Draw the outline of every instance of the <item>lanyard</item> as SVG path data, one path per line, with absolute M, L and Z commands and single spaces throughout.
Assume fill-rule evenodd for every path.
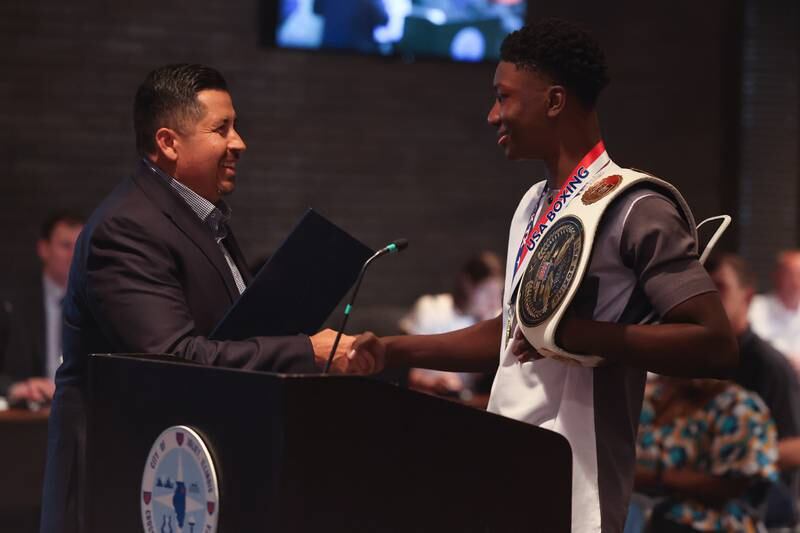
M 573 170 L 537 223 L 534 222 L 542 197 L 541 195 L 531 215 L 517 253 L 514 265 L 512 287 L 515 287 L 518 281 L 517 276 L 528 253 L 533 251 L 539 240 L 546 230 L 554 223 L 569 204 L 583 189 L 591 180 L 593 174 L 604 167 L 609 160 L 602 139 L 583 157 Z

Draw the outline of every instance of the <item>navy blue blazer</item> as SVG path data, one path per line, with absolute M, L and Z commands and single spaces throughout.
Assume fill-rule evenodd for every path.
M 83 496 L 81 491 L 85 467 L 85 394 L 88 353 L 163 353 L 209 365 L 268 371 L 305 373 L 316 371 L 311 344 L 307 336 L 256 338 L 233 342 L 208 340 L 207 336 L 239 295 L 232 274 L 210 230 L 166 182 L 141 163 L 131 178 L 123 180 L 90 217 L 77 243 L 64 304 L 63 363 L 56 374 L 56 391 L 49 422 L 48 449 L 43 498 L 41 531 L 46 533 L 83 531 Z M 249 281 L 248 270 L 234 238 L 230 234 L 225 243 L 244 278 Z

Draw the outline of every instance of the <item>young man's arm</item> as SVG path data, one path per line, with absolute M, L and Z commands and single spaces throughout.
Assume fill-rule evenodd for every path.
M 642 188 L 618 204 L 615 215 L 625 214 L 619 252 L 623 262 L 636 276 L 638 288 L 661 317 L 660 324 L 644 325 L 603 322 L 588 320 L 591 314 L 578 308 L 570 309 L 570 317 L 561 322 L 557 335 L 557 344 L 570 352 L 604 356 L 609 360 L 667 375 L 702 377 L 723 377 L 737 365 L 737 345 L 717 292 L 707 273 L 697 260 L 694 238 L 674 202 L 662 194 Z M 523 361 L 535 356 L 526 342 L 516 336 L 511 350 Z
M 713 475 L 688 469 L 665 469 L 660 478 L 651 470 L 645 469 L 637 465 L 635 473 L 635 486 L 637 490 L 645 492 L 652 491 L 658 493 L 667 493 L 674 496 L 696 499 L 709 505 L 718 506 L 723 504 L 732 499 L 743 495 L 756 478 L 747 477 L 733 478 Z
M 699 377 L 724 377 L 738 364 L 738 348 L 717 292 L 710 292 L 695 296 L 677 305 L 664 316 L 660 325 L 630 325 L 575 319 L 565 321 L 559 329 L 560 339 L 559 345 L 574 353 L 599 354 L 613 362 L 618 362 L 665 375 Z
M 502 316 L 481 322 L 470 327 L 445 334 L 385 337 L 379 340 L 374 337 L 367 341 L 363 339 L 357 340 L 354 348 L 364 347 L 368 351 L 384 352 L 386 364 L 390 367 L 420 367 L 456 371 L 471 371 L 478 372 L 491 370 L 497 366 L 502 327 Z
M 723 377 L 737 366 L 738 348 L 717 292 L 708 275 L 696 259 L 694 240 L 676 206 L 662 195 L 648 195 L 630 206 L 622 235 L 620 253 L 625 263 L 636 275 L 640 288 L 661 317 L 661 323 L 645 325 L 611 323 L 578 318 L 567 318 L 560 324 L 556 344 L 571 352 L 602 356 L 609 360 L 667 375 L 702 377 Z M 461 371 L 492 369 L 496 364 L 501 337 L 502 319 L 497 318 L 457 332 L 441 335 L 386 338 L 372 345 L 382 354 L 385 345 L 386 363 L 391 366 L 413 366 Z M 511 351 L 523 361 L 540 357 L 521 335 L 515 334 Z M 369 349 L 363 341 L 358 346 Z

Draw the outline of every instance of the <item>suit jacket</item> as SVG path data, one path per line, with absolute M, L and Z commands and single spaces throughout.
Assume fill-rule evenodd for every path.
M 164 353 L 210 365 L 281 372 L 316 372 L 310 340 L 306 336 L 255 338 L 237 342 L 211 341 L 206 338 L 239 294 L 229 268 L 210 230 L 168 184 L 142 163 L 131 178 L 124 180 L 101 204 L 89 219 L 77 243 L 64 304 L 63 362 L 56 375 L 56 392 L 49 422 L 48 453 L 42 509 L 42 533 L 82 531 L 85 434 L 85 412 L 84 395 L 87 382 L 87 355 L 93 353 Z M 250 279 L 241 253 L 231 235 L 225 243 L 246 281 Z
M 47 375 L 46 323 L 41 275 L 35 279 L 22 282 L 20 288 L 15 291 L 6 302 L 0 302 L 3 306 L 0 312 L 4 316 L 0 318 L 5 324 L 5 336 L 0 331 L 0 396 L 6 396 L 10 384 L 32 377 L 41 377 Z

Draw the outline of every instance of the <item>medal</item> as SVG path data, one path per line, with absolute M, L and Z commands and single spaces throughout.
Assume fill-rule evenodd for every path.
M 576 273 L 584 243 L 583 226 L 577 217 L 568 216 L 555 224 L 547 233 L 539 244 L 525 271 L 519 286 L 520 296 L 520 321 L 527 327 L 533 327 L 545 321 L 560 306 L 576 278 Z

